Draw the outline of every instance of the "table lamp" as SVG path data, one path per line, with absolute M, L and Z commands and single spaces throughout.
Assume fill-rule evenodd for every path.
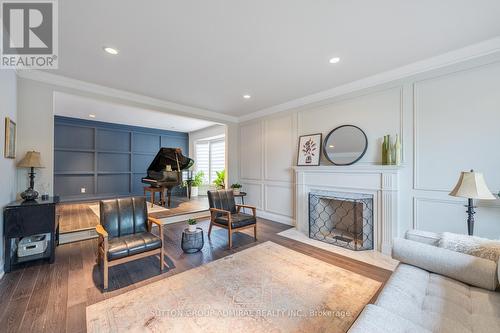
M 475 172 L 472 170 L 469 172 L 462 172 L 454 189 L 448 194 L 452 196 L 466 198 L 468 199 L 467 212 L 468 216 L 467 223 L 469 235 L 473 235 L 475 208 L 473 199 L 492 200 L 496 199 L 487 187 L 482 173 Z
M 34 168 L 42 168 L 44 167 L 41 162 L 41 157 L 39 152 L 33 151 L 28 151 L 23 159 L 18 162 L 17 167 L 22 168 L 30 168 L 29 176 L 30 182 L 28 189 L 21 193 L 21 198 L 27 201 L 37 199 L 38 195 L 38 192 L 34 190 L 34 181 L 35 175 Z

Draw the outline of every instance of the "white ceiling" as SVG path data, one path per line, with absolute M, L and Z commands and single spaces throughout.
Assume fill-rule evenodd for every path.
M 208 121 L 174 115 L 159 111 L 149 110 L 87 98 L 79 96 L 58 92 L 56 91 L 54 101 L 54 112 L 56 115 L 82 119 L 136 126 L 184 132 L 189 132 L 216 125 L 216 123 Z M 95 118 L 88 117 L 91 113 Z
M 54 73 L 77 79 L 234 116 L 241 116 L 411 63 L 434 56 L 500 35 L 500 0 L 415 0 L 411 1 L 391 0 L 258 0 L 164 1 L 146 2 L 115 0 L 59 0 L 60 68 Z M 120 50 L 119 56 L 112 56 L 101 51 L 103 46 L 112 46 Z M 334 65 L 327 63 L 332 56 L 340 56 L 341 62 Z M 247 93 L 253 96 L 250 100 L 243 100 L 242 95 Z

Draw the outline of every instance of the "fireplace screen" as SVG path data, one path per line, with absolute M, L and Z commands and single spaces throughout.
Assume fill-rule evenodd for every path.
M 373 196 L 365 194 L 346 193 L 325 191 L 309 192 L 309 238 L 319 240 L 331 244 L 355 250 L 368 250 L 373 249 Z

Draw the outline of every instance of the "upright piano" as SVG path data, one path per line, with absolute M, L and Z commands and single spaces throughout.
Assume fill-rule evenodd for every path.
M 147 173 L 147 177 L 142 178 L 142 182 L 154 187 L 161 187 L 166 189 L 167 193 L 168 208 L 171 206 L 171 195 L 172 189 L 176 186 L 181 185 L 182 181 L 182 171 L 189 168 L 194 164 L 194 160 L 182 154 L 182 150 L 179 148 L 161 148 L 148 168 Z

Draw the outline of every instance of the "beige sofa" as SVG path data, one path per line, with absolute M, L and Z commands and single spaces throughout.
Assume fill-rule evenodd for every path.
M 409 231 L 404 239 L 395 239 L 393 249 L 393 257 L 401 262 L 381 292 L 375 304 L 367 305 L 349 331 L 351 333 L 431 332 L 449 333 L 470 332 L 500 332 L 500 293 L 498 289 L 499 266 L 497 262 L 438 247 L 439 235 L 426 232 Z

